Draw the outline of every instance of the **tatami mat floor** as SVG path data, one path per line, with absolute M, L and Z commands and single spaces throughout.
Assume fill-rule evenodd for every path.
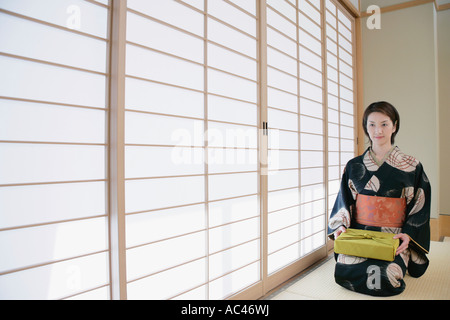
M 389 300 L 450 300 L 450 238 L 446 237 L 443 242 L 432 241 L 428 257 L 430 261 L 430 265 L 426 273 L 421 278 L 413 278 L 408 275 L 405 276 L 406 288 L 402 294 L 391 297 L 374 297 L 353 292 L 343 288 L 335 283 L 334 278 L 334 271 L 335 261 L 332 255 L 310 271 L 295 279 L 264 299 L 273 300 L 320 300 L 324 299 L 329 300 L 374 300 L 378 299 Z

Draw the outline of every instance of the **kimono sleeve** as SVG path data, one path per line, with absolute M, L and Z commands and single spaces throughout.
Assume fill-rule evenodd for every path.
M 414 180 L 414 198 L 409 204 L 407 208 L 406 220 L 402 229 L 402 233 L 406 233 L 411 238 L 410 247 L 419 253 L 423 254 L 428 253 L 430 245 L 430 228 L 429 224 L 430 220 L 431 194 L 431 187 L 428 178 L 425 173 L 422 165 L 420 162 L 416 167 Z
M 344 171 L 340 185 L 340 189 L 334 204 L 330 217 L 328 225 L 328 237 L 334 241 L 334 233 L 336 229 L 342 226 L 349 228 L 351 223 L 351 217 L 353 210 L 354 212 L 355 199 L 350 188 L 350 181 L 349 176 L 348 165 Z

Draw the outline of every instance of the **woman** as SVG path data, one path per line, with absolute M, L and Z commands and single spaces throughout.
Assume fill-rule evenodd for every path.
M 401 293 L 405 288 L 404 277 L 407 271 L 412 277 L 419 277 L 424 274 L 429 264 L 426 254 L 428 253 L 430 240 L 430 230 L 429 226 L 430 212 L 431 187 L 422 165 L 418 160 L 401 152 L 399 148 L 393 144 L 400 127 L 400 119 L 397 110 L 388 102 L 376 102 L 367 107 L 363 116 L 363 128 L 372 145 L 361 155 L 349 161 L 344 170 L 339 193 L 329 219 L 328 232 L 330 238 L 334 239 L 349 228 L 372 230 L 397 234 L 393 237 L 400 239 L 400 244 L 396 252 L 395 260 L 391 262 L 345 255 L 336 253 L 335 281 L 342 286 L 353 291 L 376 296 L 389 296 Z

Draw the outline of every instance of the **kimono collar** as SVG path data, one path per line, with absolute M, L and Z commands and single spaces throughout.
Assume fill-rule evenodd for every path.
M 391 154 L 392 152 L 396 147 L 394 144 L 391 148 L 385 155 L 381 161 L 378 161 L 378 160 L 374 153 L 371 146 L 370 148 L 369 146 L 369 151 L 370 155 L 375 163 L 380 167 L 386 160 Z

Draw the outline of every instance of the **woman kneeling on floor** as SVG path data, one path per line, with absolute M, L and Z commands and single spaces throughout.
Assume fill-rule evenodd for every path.
M 372 145 L 361 155 L 349 161 L 346 166 L 343 174 L 339 193 L 337 197 L 329 220 L 328 231 L 330 239 L 335 239 L 348 228 L 371 230 L 397 234 L 393 237 L 401 240 L 394 261 L 384 261 L 340 254 L 336 254 L 335 282 L 350 290 L 375 296 L 389 296 L 399 294 L 405 290 L 404 277 L 407 271 L 413 277 L 419 277 L 424 274 L 429 264 L 427 256 L 430 243 L 430 230 L 429 226 L 430 214 L 431 187 L 422 165 L 417 159 L 401 152 L 399 148 L 393 144 L 400 127 L 400 119 L 397 110 L 388 102 L 376 102 L 366 108 L 363 118 L 363 128 Z

